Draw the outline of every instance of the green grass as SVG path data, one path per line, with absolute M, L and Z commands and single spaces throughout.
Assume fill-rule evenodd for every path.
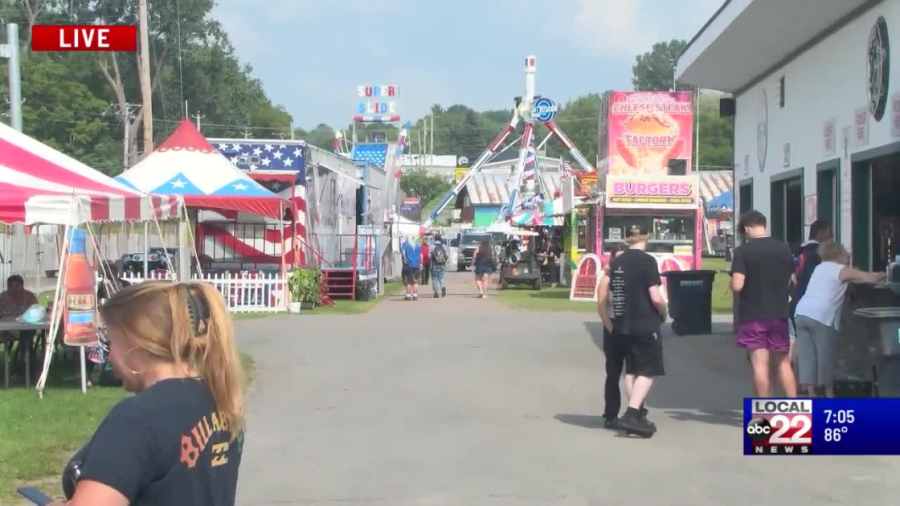
M 16 487 L 32 483 L 54 496 L 59 490 L 60 474 L 66 462 L 77 449 L 84 444 L 114 404 L 131 395 L 122 388 L 95 386 L 83 394 L 80 389 L 80 377 L 77 358 L 64 362 L 60 355 L 54 358 L 43 399 L 40 399 L 33 388 L 25 388 L 22 370 L 10 366 L 13 373 L 9 390 L 0 390 L 0 505 L 16 503 Z M 248 380 L 252 380 L 254 372 L 253 358 L 242 353 L 241 360 Z M 40 375 L 39 371 L 32 371 L 33 381 Z M 0 351 L 0 361 L 4 357 Z
M 712 297 L 712 310 L 713 314 L 732 314 L 733 302 L 733 295 L 729 288 L 730 276 L 721 272 L 717 272 L 714 282 Z M 704 270 L 725 271 L 730 271 L 731 264 L 722 258 L 704 258 L 702 262 L 702 267 Z
M 303 310 L 300 315 L 359 315 L 368 313 L 388 296 L 395 294 L 403 289 L 403 284 L 398 281 L 393 281 L 385 284 L 384 295 L 367 301 L 343 300 L 335 300 L 335 305 L 330 307 L 326 306 L 318 306 L 311 310 Z
M 569 288 L 546 288 L 539 291 L 523 288 L 511 287 L 506 290 L 501 290 L 497 300 L 511 308 L 549 312 L 579 312 L 592 313 L 596 312 L 596 304 L 589 302 L 575 302 L 569 301 Z M 732 314 L 732 294 L 729 289 L 729 275 L 722 273 L 717 273 L 714 283 L 712 297 L 712 314 Z M 704 258 L 702 265 L 703 270 L 725 271 L 730 270 L 730 263 L 720 258 Z
M 528 288 L 511 286 L 507 290 L 499 290 L 498 300 L 505 305 L 513 308 L 549 312 L 577 312 L 596 313 L 596 302 L 574 302 L 569 300 L 570 292 L 569 287 L 545 288 L 538 291 Z

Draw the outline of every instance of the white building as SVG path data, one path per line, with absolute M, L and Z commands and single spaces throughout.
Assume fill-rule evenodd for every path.
M 805 240 L 809 226 L 816 217 L 834 222 L 836 237 L 852 251 L 856 265 L 881 270 L 897 251 L 895 241 L 900 242 L 900 92 L 900 63 L 894 55 L 900 54 L 900 47 L 892 48 L 890 36 L 900 41 L 900 0 L 728 0 L 692 40 L 678 62 L 676 76 L 678 82 L 733 93 L 734 101 L 736 207 L 742 211 L 756 209 L 768 216 L 772 234 L 796 246 Z
M 418 170 L 423 170 L 431 174 L 435 174 L 450 180 L 454 179 L 461 161 L 456 155 L 438 155 L 416 154 L 404 154 L 402 158 L 402 172 Z M 464 162 L 469 163 L 465 160 L 462 160 Z

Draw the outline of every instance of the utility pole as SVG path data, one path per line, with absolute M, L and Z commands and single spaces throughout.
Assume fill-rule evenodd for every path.
M 425 151 L 423 139 L 424 135 L 424 131 L 421 129 L 417 131 L 418 146 L 419 156 L 419 164 L 420 168 L 424 168 L 424 159 Z M 423 126 L 424 128 L 424 121 Z
M 7 24 L 7 44 L 0 46 L 0 57 L 4 57 L 8 59 L 9 71 L 9 97 L 11 125 L 17 131 L 22 132 L 22 105 L 21 90 L 20 67 L 18 25 L 13 23 Z
M 201 119 L 205 118 L 205 115 L 201 115 L 199 111 L 194 115 L 194 118 L 196 118 L 196 127 L 198 131 L 201 131 Z
M 144 131 L 144 151 L 145 155 L 149 155 L 153 150 L 152 100 L 151 80 L 150 75 L 149 42 L 149 34 L 147 6 L 147 0 L 139 0 L 140 49 L 140 80 L 142 95 L 143 129 Z
M 427 156 L 429 153 L 428 135 L 429 135 L 428 131 L 429 127 L 428 122 L 428 116 L 423 118 L 423 153 L 424 157 L 423 165 L 426 166 L 428 165 Z
M 430 151 L 431 163 L 434 164 L 433 155 L 434 157 L 434 113 L 432 110 L 431 117 L 430 140 Z
M 245 127 L 244 132 L 243 130 L 244 138 L 249 140 L 251 132 L 249 128 L 250 127 Z

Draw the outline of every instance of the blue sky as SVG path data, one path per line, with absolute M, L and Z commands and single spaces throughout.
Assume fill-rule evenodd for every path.
M 723 2 L 720 0 L 421 0 L 219 0 L 213 14 L 225 26 L 242 61 L 251 64 L 272 100 L 285 106 L 294 117 L 295 125 L 308 129 L 320 123 L 343 127 L 350 122 L 356 102 L 356 89 L 359 84 L 395 84 L 400 86 L 399 108 L 404 117 L 420 118 L 434 102 L 446 106 L 461 102 L 478 110 L 507 108 L 524 87 L 524 56 L 534 54 L 537 58 L 536 92 L 563 102 L 586 93 L 631 88 L 631 66 L 636 55 L 648 50 L 654 41 L 682 38 L 689 40 Z

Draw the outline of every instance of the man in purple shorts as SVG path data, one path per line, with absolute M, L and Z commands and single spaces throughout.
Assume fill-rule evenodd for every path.
M 731 289 L 738 294 L 737 346 L 747 349 L 752 369 L 754 387 L 758 397 L 769 397 L 773 394 L 770 382 L 770 365 L 774 362 L 778 377 L 786 395 L 793 398 L 797 396 L 797 385 L 789 357 L 790 341 L 788 325 L 790 285 L 794 265 L 790 248 L 786 243 L 768 236 L 766 217 L 755 209 L 743 215 L 737 229 L 744 234 L 745 242 L 735 250 L 732 266 Z

